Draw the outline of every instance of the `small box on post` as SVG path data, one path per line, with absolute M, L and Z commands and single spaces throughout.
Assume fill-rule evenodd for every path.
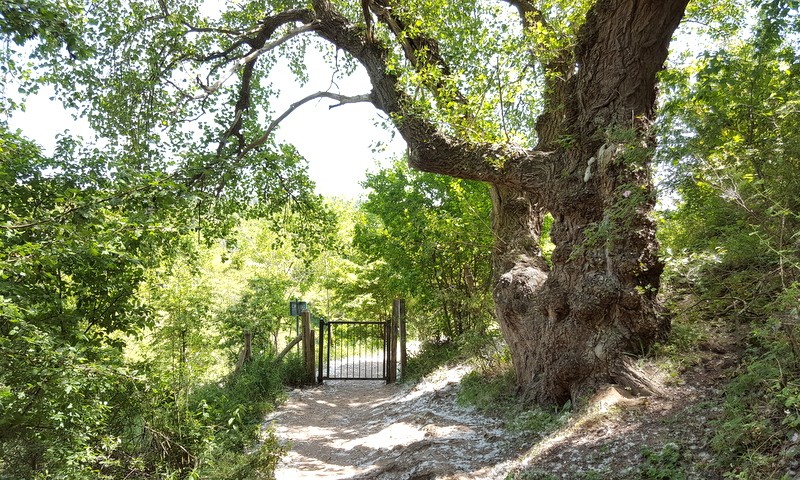
M 295 317 L 301 316 L 303 312 L 308 310 L 308 303 L 305 301 L 301 301 L 295 300 L 290 302 L 290 316 Z
M 300 317 L 304 311 L 308 311 L 308 303 L 304 301 L 292 300 L 289 305 L 290 315 L 292 317 L 296 317 L 296 334 L 300 336 Z

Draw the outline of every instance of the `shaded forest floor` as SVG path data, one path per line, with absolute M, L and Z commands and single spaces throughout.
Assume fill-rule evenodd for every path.
M 743 348 L 734 331 L 719 332 L 698 343 L 689 366 L 679 374 L 653 361 L 642 366 L 660 378 L 665 392 L 659 397 L 634 398 L 612 387 L 600 392 L 584 411 L 568 414 L 538 430 L 513 428 L 508 416 L 488 414 L 456 402 L 461 379 L 471 368 L 463 365 L 440 369 L 414 385 L 385 385 L 380 382 L 329 382 L 319 387 L 292 391 L 286 404 L 267 419 L 265 426 L 271 426 L 290 449 L 275 472 L 278 479 L 326 478 L 331 479 L 544 479 L 721 479 L 711 446 L 714 419 L 721 415 L 727 381 L 740 363 Z M 776 472 L 775 478 L 781 478 L 785 472 Z

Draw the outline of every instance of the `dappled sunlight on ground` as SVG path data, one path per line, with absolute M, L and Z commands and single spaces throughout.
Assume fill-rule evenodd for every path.
M 380 381 L 329 381 L 321 386 L 292 392 L 287 403 L 266 421 L 290 448 L 275 473 L 280 480 L 311 479 L 503 479 L 516 472 L 523 478 L 572 479 L 593 478 L 616 479 L 641 478 L 645 470 L 664 473 L 677 472 L 689 479 L 715 478 L 708 476 L 713 459 L 709 444 L 710 425 L 721 410 L 724 380 L 736 363 L 736 349 L 731 345 L 719 353 L 709 354 L 677 381 L 664 382 L 663 394 L 656 397 L 634 397 L 624 390 L 611 386 L 601 389 L 582 411 L 564 417 L 561 427 L 549 432 L 513 432 L 504 428 L 502 421 L 458 405 L 455 399 L 461 379 L 471 370 L 465 366 L 442 368 L 415 385 L 386 385 Z M 652 364 L 651 378 L 658 379 L 661 372 Z
M 278 437 L 289 444 L 291 450 L 281 462 L 276 472 L 276 478 L 288 480 L 319 478 L 331 479 L 380 478 L 390 479 L 413 478 L 497 478 L 495 467 L 514 457 L 518 451 L 509 444 L 509 434 L 502 429 L 501 422 L 455 404 L 455 397 L 460 380 L 470 369 L 466 367 L 440 370 L 413 387 L 401 385 L 387 385 L 379 381 L 328 381 L 322 386 L 292 392 L 286 405 L 268 419 Z

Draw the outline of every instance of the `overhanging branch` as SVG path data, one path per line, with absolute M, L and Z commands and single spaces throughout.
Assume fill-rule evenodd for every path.
M 237 160 L 242 158 L 248 153 L 264 144 L 277 126 L 299 107 L 315 99 L 327 98 L 335 100 L 339 102 L 338 104 L 329 106 L 330 109 L 347 104 L 366 102 L 372 102 L 371 94 L 365 94 L 354 96 L 349 96 L 338 94 L 331 92 L 321 91 L 310 95 L 298 101 L 291 104 L 287 110 L 278 117 L 272 121 L 264 133 L 256 140 L 247 145 L 237 156 Z
M 428 172 L 444 174 L 459 178 L 476 180 L 523 189 L 537 195 L 543 193 L 549 182 L 549 170 L 552 154 L 533 151 L 507 144 L 492 144 L 472 142 L 455 137 L 443 131 L 427 118 L 408 109 L 414 102 L 402 88 L 398 77 L 388 69 L 388 49 L 376 38 L 374 42 L 367 42 L 362 32 L 335 9 L 329 0 L 313 0 L 313 8 L 320 26 L 315 30 L 318 35 L 346 52 L 362 64 L 366 70 L 373 86 L 371 101 L 376 107 L 389 115 L 409 147 L 409 163 L 416 169 Z M 432 57 L 421 57 L 429 65 L 436 64 L 443 59 Z

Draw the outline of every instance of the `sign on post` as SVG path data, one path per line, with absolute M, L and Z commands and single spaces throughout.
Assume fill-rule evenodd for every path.
M 290 301 L 290 316 L 295 317 L 301 316 L 303 312 L 308 310 L 308 306 L 307 302 L 303 301 Z

